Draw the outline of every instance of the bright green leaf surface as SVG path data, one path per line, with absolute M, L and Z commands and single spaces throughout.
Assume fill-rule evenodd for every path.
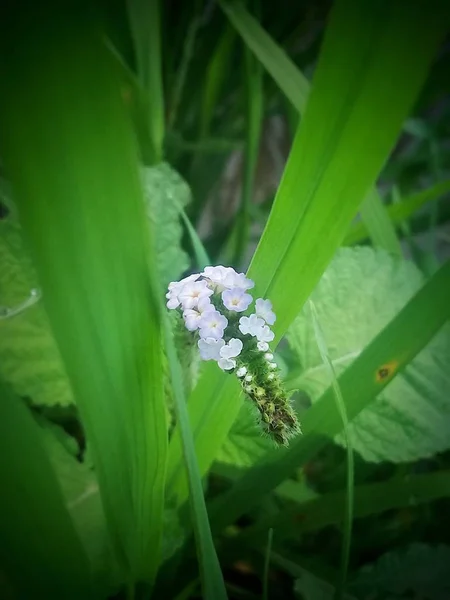
M 349 434 L 354 448 L 368 461 L 383 461 L 406 462 L 430 456 L 449 447 L 450 399 L 447 392 L 450 388 L 450 375 L 446 366 L 446 360 L 450 353 L 450 328 L 446 327 L 379 396 L 376 400 L 361 412 L 349 426 Z M 343 372 L 407 302 L 421 285 L 423 277 L 414 264 L 394 257 L 382 250 L 376 251 L 368 247 L 340 249 L 313 293 L 312 297 L 328 341 L 330 357 L 338 374 Z M 298 355 L 302 373 L 288 385 L 305 390 L 315 402 L 331 383 L 327 370 L 323 365 L 316 343 L 309 311 L 303 310 L 288 331 L 288 341 Z M 336 440 L 343 445 L 344 441 L 340 434 Z
M 158 271 L 161 283 L 166 287 L 169 282 L 179 279 L 181 274 L 189 267 L 188 255 L 181 249 L 181 241 L 183 230 L 181 223 L 182 209 L 189 203 L 191 195 L 187 183 L 168 164 L 163 163 L 156 166 L 143 168 L 142 173 L 145 198 L 147 203 L 147 212 L 155 238 L 155 248 Z
M 73 394 L 56 344 L 50 329 L 50 325 L 41 300 L 15 315 L 5 318 L 0 318 L 0 374 L 3 380 L 11 384 L 18 395 L 28 397 L 34 404 L 50 406 L 59 404 L 65 406 L 74 403 Z M 38 288 L 37 277 L 29 256 L 24 247 L 21 228 L 17 222 L 8 219 L 0 222 L 0 302 L 2 306 L 13 308 L 23 303 L 30 295 L 30 290 Z

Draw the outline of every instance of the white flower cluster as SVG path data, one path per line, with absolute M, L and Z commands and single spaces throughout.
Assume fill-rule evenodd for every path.
M 261 352 L 266 352 L 270 349 L 268 343 L 274 339 L 274 335 L 269 326 L 274 324 L 276 317 L 270 301 L 260 298 L 255 301 L 255 313 L 239 317 L 239 313 L 246 311 L 253 302 L 253 297 L 247 292 L 254 287 L 254 282 L 230 267 L 216 266 L 209 266 L 201 273 L 191 275 L 178 282 L 170 282 L 166 296 L 168 309 L 180 309 L 187 330 L 199 333 L 198 346 L 202 360 L 215 360 L 223 371 L 234 369 L 243 350 L 247 335 L 257 338 L 257 349 Z M 244 377 L 248 371 L 241 365 L 236 372 L 238 377 Z

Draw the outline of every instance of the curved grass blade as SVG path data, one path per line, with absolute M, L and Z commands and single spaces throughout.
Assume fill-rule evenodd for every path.
M 291 103 L 302 113 L 305 109 L 310 89 L 310 85 L 307 79 L 290 59 L 281 47 L 277 45 L 261 26 L 247 11 L 242 2 L 230 2 L 226 0 L 220 0 L 219 4 L 248 47 L 278 84 Z
M 2 541 L 0 551 L 1 563 L 8 575 L 21 593 L 20 597 L 76 600 L 80 598 L 92 598 L 92 584 L 88 559 L 64 503 L 64 498 L 41 440 L 38 428 L 26 406 L 0 382 L 0 477 L 3 487 L 0 496 L 0 536 Z
M 311 312 L 316 341 L 321 357 L 323 363 L 328 369 L 337 406 L 341 417 L 346 445 L 347 472 L 346 476 L 347 486 L 347 498 L 344 516 L 344 530 L 342 542 L 342 552 L 341 559 L 340 580 L 336 590 L 336 598 L 340 600 L 343 596 L 348 573 L 352 533 L 354 480 L 354 458 L 353 449 L 348 431 L 348 418 L 345 403 L 332 361 L 329 355 L 326 341 L 318 319 L 317 311 L 312 300 L 310 300 L 309 304 Z
M 155 264 L 147 265 L 151 254 L 134 136 L 125 112 L 114 65 L 100 38 L 100 29 L 77 9 L 40 5 L 31 11 L 19 11 L 5 24 L 2 44 L 15 50 L 1 63 L 1 154 L 12 181 L 21 222 L 38 273 L 50 322 L 70 379 L 96 467 L 105 514 L 115 553 L 126 580 L 152 582 L 158 566 L 162 524 L 167 441 L 163 388 L 159 306 L 154 295 Z

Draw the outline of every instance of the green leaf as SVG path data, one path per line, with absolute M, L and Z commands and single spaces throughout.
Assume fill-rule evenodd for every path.
M 338 379 L 350 421 L 355 418 L 420 351 L 447 321 L 450 316 L 450 260 L 433 276 L 384 330 L 365 348 L 354 362 Z M 342 419 L 335 405 L 334 392 L 330 386 L 318 402 L 305 413 L 302 420 L 303 435 L 298 437 L 287 450 L 279 450 L 270 462 L 253 467 L 227 492 L 213 502 L 210 507 L 210 516 L 213 529 L 220 530 L 252 507 L 265 494 L 275 488 L 326 444 L 327 438 L 337 435 L 342 429 Z M 387 364 L 396 364 L 389 374 L 379 380 L 377 375 L 381 367 Z
M 179 174 L 165 162 L 156 166 L 143 168 L 142 172 L 145 197 L 147 205 L 147 214 L 151 223 L 151 229 L 154 233 L 156 258 L 160 281 L 166 287 L 169 282 L 179 279 L 180 275 L 189 267 L 188 255 L 181 249 L 181 241 L 183 233 L 183 229 L 180 221 L 183 209 L 190 201 L 191 195 L 189 187 Z
M 239 467 L 247 467 L 252 465 L 264 456 L 275 449 L 273 443 L 263 435 L 257 422 L 257 418 L 250 404 L 247 400 L 243 405 L 235 422 L 232 427 L 226 440 L 216 457 L 216 461 L 226 464 L 230 464 Z
M 374 188 L 366 197 L 360 207 L 360 213 L 361 219 L 367 228 L 374 246 L 382 248 L 398 256 L 403 256 L 402 249 L 396 234 L 395 229 L 389 217 L 387 210 L 376 188 Z
M 127 6 L 137 65 L 137 75 L 142 88 L 142 109 L 147 145 L 142 148 L 145 164 L 157 164 L 162 160 L 165 129 L 164 100 L 164 93 L 162 77 L 160 0 L 142 1 L 127 1 Z
M 338 0 L 333 6 L 314 78 L 312 89 L 268 222 L 249 269 L 249 275 L 255 282 L 255 297 L 269 297 L 278 316 L 275 328 L 276 342 L 280 339 L 299 312 L 340 244 L 363 198 L 374 182 L 395 143 L 403 122 L 414 102 L 424 81 L 430 64 L 446 29 L 441 9 L 432 10 L 424 0 L 411 6 L 399 0 L 386 6 L 377 2 L 362 5 L 355 0 Z M 224 441 L 241 405 L 238 381 L 219 372 L 216 365 L 208 365 L 189 401 L 191 422 L 195 437 L 197 454 L 202 474 L 206 473 Z M 181 450 L 179 436 L 175 433 L 170 444 L 168 479 L 169 490 L 182 501 L 187 498 L 187 487 L 180 470 Z
M 152 583 L 159 565 L 162 531 L 167 438 L 164 400 L 159 300 L 156 289 L 156 264 L 149 244 L 135 138 L 121 97 L 116 67 L 102 40 L 102 28 L 86 13 L 73 6 L 51 4 L 11 10 L 10 20 L 2 23 L 4 31 L 0 43 L 16 51 L 0 64 L 1 141 L 0 152 L 13 187 L 24 234 L 37 270 L 47 313 L 76 397 L 77 407 L 90 445 L 115 556 L 131 587 L 136 580 Z
M 389 217 L 394 224 L 399 225 L 405 220 L 409 218 L 425 204 L 437 199 L 447 193 L 450 189 L 450 180 L 444 180 L 425 190 L 404 198 L 401 202 L 387 206 L 387 212 Z M 362 222 L 358 222 L 351 227 L 343 242 L 348 245 L 357 243 L 366 239 L 369 235 L 367 228 Z
M 405 595 L 426 600 L 447 600 L 450 596 L 450 584 L 448 576 L 448 570 L 450 562 L 450 546 L 441 544 L 433 546 L 421 543 L 415 543 L 403 548 L 395 550 L 384 555 L 374 564 L 363 567 L 350 585 L 350 589 L 360 598 L 370 598 L 374 600 L 384 600 L 389 595 L 404 599 Z
M 59 405 L 66 406 L 74 403 L 73 393 L 57 346 L 53 337 L 47 315 L 41 300 L 25 306 L 23 310 L 11 316 L 6 314 L 2 317 L 0 307 L 0 377 L 10 384 L 18 395 L 29 398 L 33 404 L 49 406 Z M 24 247 L 20 225 L 12 219 L 0 220 L 0 304 L 11 309 L 18 307 L 29 298 L 31 290 L 39 287 L 36 273 L 29 256 Z
M 403 462 L 431 456 L 450 447 L 448 432 L 450 425 L 450 400 L 446 391 L 450 388 L 450 375 L 445 364 L 450 352 L 450 327 L 447 326 L 383 391 L 378 398 L 360 413 L 349 426 L 349 434 L 353 447 L 368 461 L 384 461 Z M 423 277 L 414 264 L 394 257 L 383 250 L 374 250 L 368 247 L 340 249 L 311 296 L 326 334 L 330 357 L 337 373 L 341 374 L 411 298 L 421 285 Z M 303 310 L 288 331 L 287 337 L 300 362 L 301 374 L 289 383 L 290 387 L 299 387 L 308 393 L 313 401 L 317 401 L 332 381 L 316 346 L 313 323 L 308 310 Z M 344 438 L 340 434 L 335 440 L 344 445 Z
M 79 461 L 67 449 L 68 444 L 76 442 L 60 428 L 43 419 L 38 419 L 42 440 L 54 470 L 64 496 L 66 506 L 69 511 L 78 534 L 83 544 L 90 561 L 91 572 L 98 587 L 103 591 L 110 591 L 117 587 L 122 582 L 119 577 L 117 566 L 114 562 L 103 509 L 100 497 L 98 482 L 94 472 L 85 464 Z
M 0 497 L 0 536 L 2 541 L 0 549 L 1 564 L 24 598 L 64 598 L 76 600 L 80 598 L 91 598 L 91 580 L 87 557 L 64 504 L 64 498 L 43 445 L 38 426 L 33 420 L 29 411 L 21 400 L 16 397 L 0 382 L 0 476 L 2 483 L 2 493 Z
M 221 0 L 219 4 L 248 47 L 252 51 L 268 72 L 279 85 L 286 96 L 297 110 L 303 112 L 306 105 L 310 89 L 310 84 L 293 62 L 289 58 L 281 47 L 277 45 L 267 33 L 247 11 L 242 2 L 230 2 L 226 0 Z

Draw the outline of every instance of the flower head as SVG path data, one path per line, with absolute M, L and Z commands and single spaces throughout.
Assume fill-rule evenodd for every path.
M 242 312 L 246 310 L 253 300 L 252 295 L 245 293 L 244 289 L 238 288 L 231 289 L 227 289 L 222 292 L 222 299 L 224 305 L 228 310 L 238 312 Z
M 206 361 L 207 360 L 216 360 L 216 361 L 220 359 L 220 351 L 225 343 L 223 339 L 217 339 L 208 337 L 208 338 L 198 340 L 198 346 L 200 353 L 201 358 Z
M 207 286 L 207 282 L 203 280 L 199 281 L 185 283 L 178 295 L 179 300 L 185 310 L 194 308 L 198 305 L 198 301 L 202 298 L 211 296 L 214 292 Z
M 260 352 L 265 352 L 269 350 L 269 346 L 267 342 L 258 342 L 257 345 L 258 350 L 262 351 Z
M 228 324 L 228 320 L 216 310 L 212 309 L 214 310 L 209 310 L 204 313 L 199 321 L 200 335 L 202 338 L 206 338 L 210 337 L 212 338 L 219 339 L 223 337 L 224 331 Z
M 263 319 L 257 317 L 255 313 L 249 316 L 251 317 L 241 317 L 239 321 L 239 329 L 243 334 L 247 334 L 258 337 L 258 340 L 264 323 Z
M 255 307 L 255 312 L 257 316 L 262 318 L 267 324 L 272 325 L 275 323 L 276 317 L 275 313 L 272 310 L 272 304 L 269 300 L 265 300 L 260 298 L 256 300 Z

